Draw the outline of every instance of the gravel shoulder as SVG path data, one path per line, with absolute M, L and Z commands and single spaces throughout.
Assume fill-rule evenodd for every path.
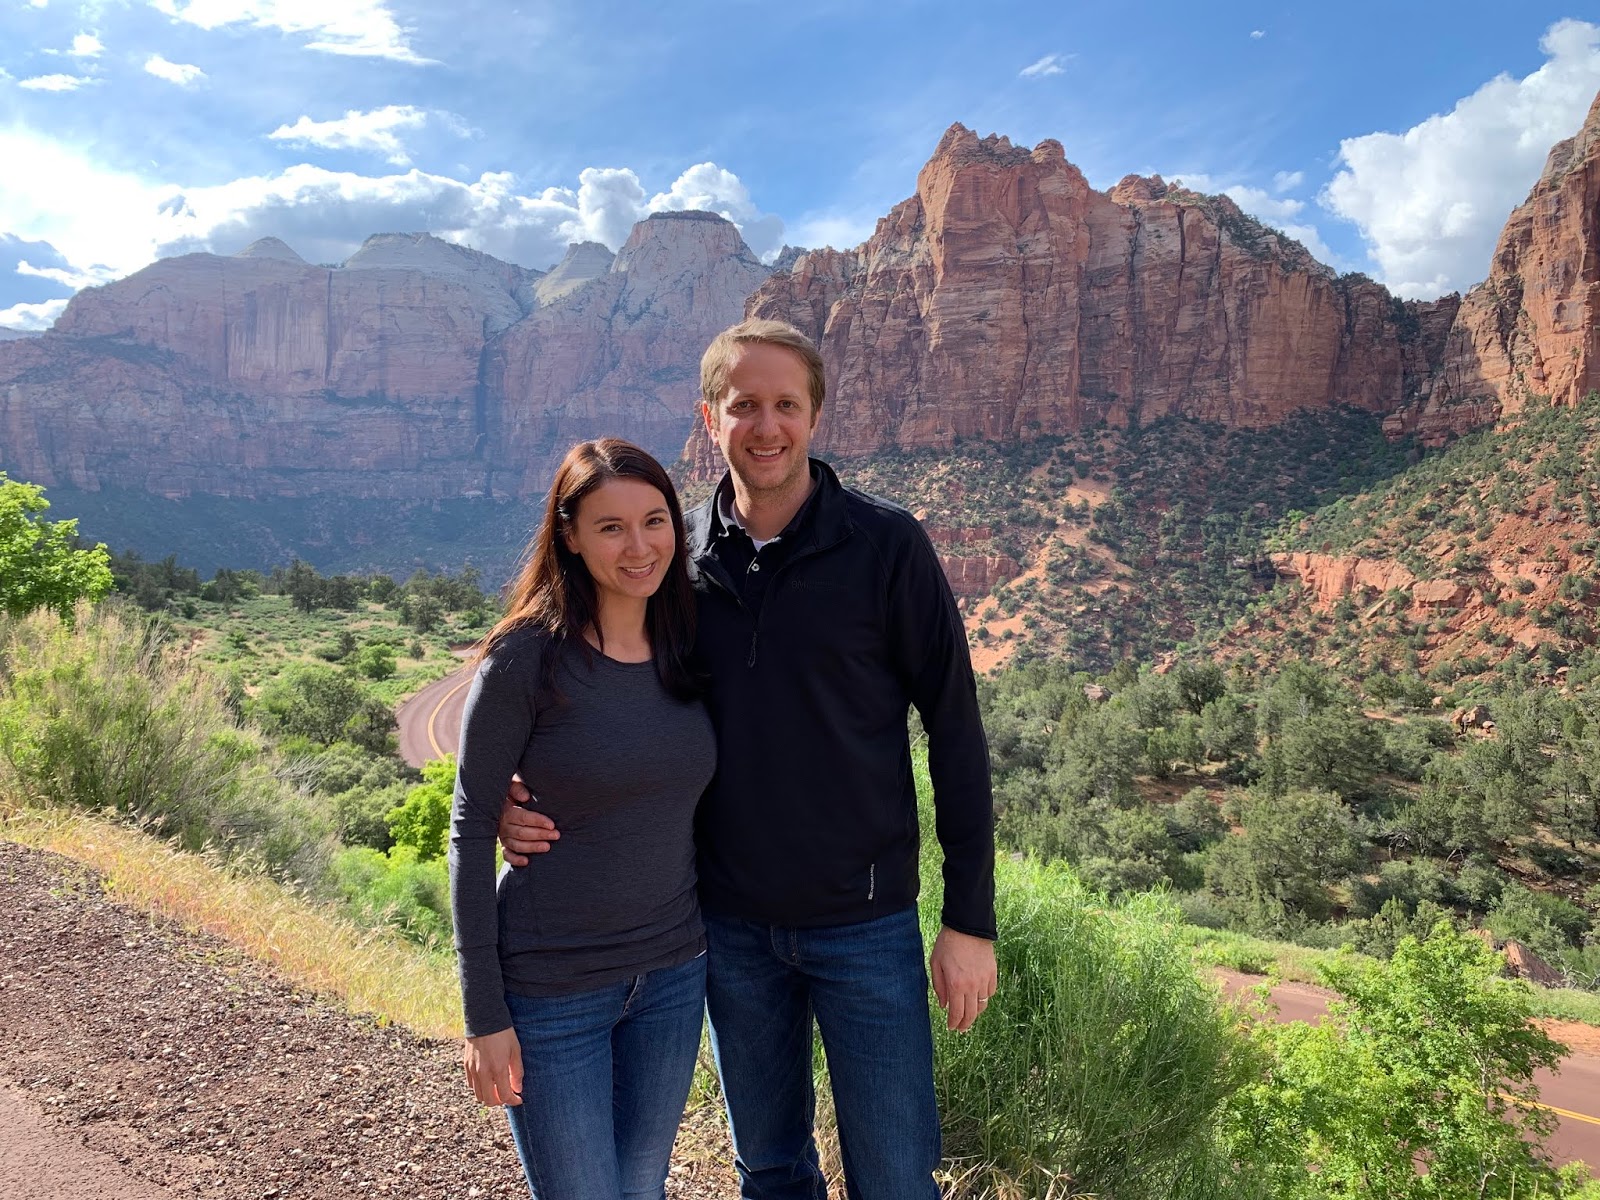
M 59 856 L 0 841 L 0 1142 L 0 1195 L 17 1198 L 132 1200 L 398 1196 L 429 1200 L 519 1200 L 528 1196 L 502 1116 L 475 1105 L 461 1080 L 457 1043 L 430 1040 L 358 1015 L 282 981 L 222 942 L 114 903 L 92 870 Z M 731 1170 L 693 1157 L 675 1165 L 667 1193 L 677 1200 L 708 1200 L 729 1194 Z

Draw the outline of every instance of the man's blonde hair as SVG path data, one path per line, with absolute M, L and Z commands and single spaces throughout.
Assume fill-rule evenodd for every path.
M 737 357 L 745 345 L 760 344 L 780 346 L 797 354 L 805 364 L 814 420 L 821 410 L 826 391 L 823 359 L 812 341 L 796 327 L 786 322 L 759 318 L 749 318 L 717 335 L 709 345 L 701 360 L 701 380 L 702 398 L 708 410 L 715 415 L 720 400 L 728 385 L 728 376 Z

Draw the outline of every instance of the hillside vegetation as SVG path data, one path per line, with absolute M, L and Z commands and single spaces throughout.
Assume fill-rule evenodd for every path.
M 1289 514 L 1358 493 L 1405 468 L 1410 448 L 1388 444 L 1370 413 L 1339 411 L 1301 414 L 1277 427 L 1235 430 L 1178 417 L 1127 430 L 1101 429 L 1070 438 L 1043 438 L 1015 444 L 963 442 L 949 452 L 921 451 L 850 461 L 839 466 L 845 481 L 909 507 L 923 518 L 946 561 L 976 560 L 995 577 L 992 588 L 962 601 L 977 658 L 984 667 L 1046 658 L 1067 660 L 1077 669 L 1103 672 L 1125 657 L 1142 662 L 1237 618 L 1274 580 L 1264 558 L 1266 539 Z
M 1593 675 L 1600 583 L 1594 560 L 1600 547 L 1600 393 L 1571 408 L 1535 402 L 1506 424 L 1476 432 L 1355 496 L 1341 497 L 1311 512 L 1292 513 L 1268 541 L 1271 549 L 1327 558 L 1360 559 L 1362 571 L 1327 571 L 1324 561 L 1309 566 L 1341 581 L 1314 591 L 1291 586 L 1276 592 L 1219 640 L 1218 653 L 1264 660 L 1311 656 L 1353 678 L 1416 673 L 1464 698 L 1491 693 L 1496 687 Z
M 1529 1023 L 1533 996 L 1525 985 L 1499 977 L 1499 959 L 1443 922 L 1398 941 L 1390 962 L 1342 968 L 1349 1013 L 1316 1032 L 1239 1023 L 1197 973 L 1170 902 L 1145 892 L 1108 900 L 1062 863 L 1028 858 L 998 866 L 1001 994 L 974 1036 L 938 1035 L 938 1082 L 946 1114 L 951 1196 L 1316 1197 L 1338 1195 L 1380 1171 L 1392 1196 L 1594 1195 L 1580 1175 L 1553 1172 L 1536 1151 L 1549 1114 L 1527 1106 L 1532 1071 L 1555 1060 L 1560 1050 Z M 423 784 L 403 787 L 347 769 L 364 761 L 347 742 L 316 748 L 305 733 L 277 734 L 259 707 L 234 711 L 226 685 L 133 611 L 80 607 L 72 627 L 43 612 L 0 628 L 0 794 L 31 809 L 88 808 L 136 821 L 245 875 L 277 879 L 361 919 L 393 922 L 426 946 L 442 941 L 439 854 L 449 791 L 449 766 L 429 770 Z M 398 797 L 383 815 L 389 849 L 365 845 L 348 815 L 376 807 L 351 798 Z M 926 849 L 924 923 L 937 922 L 937 850 Z M 1376 1103 L 1397 1120 L 1379 1129 L 1369 1119 Z M 1426 1058 L 1430 1084 L 1418 1089 L 1412 1070 Z

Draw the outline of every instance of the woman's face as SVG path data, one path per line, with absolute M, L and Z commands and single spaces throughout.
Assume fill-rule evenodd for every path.
M 564 537 L 567 548 L 582 559 L 595 583 L 601 602 L 623 598 L 646 599 L 658 589 L 675 552 L 676 535 L 666 500 L 658 488 L 640 479 L 625 478 L 608 480 L 583 497 Z

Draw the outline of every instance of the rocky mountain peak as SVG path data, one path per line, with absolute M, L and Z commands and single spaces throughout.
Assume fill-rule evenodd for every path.
M 544 306 L 554 303 L 610 271 L 615 256 L 609 248 L 598 242 L 586 241 L 570 244 L 563 259 L 538 281 L 535 292 L 539 305 Z
M 653 278 L 676 276 L 725 260 L 734 260 L 751 265 L 765 275 L 766 270 L 755 257 L 732 222 L 715 213 L 690 210 L 653 213 L 636 224 L 611 266 L 612 273 L 631 273 Z
M 1512 213 L 1496 245 L 1487 279 L 1462 298 L 1441 365 L 1423 402 L 1396 416 L 1391 431 L 1415 433 L 1430 445 L 1521 410 L 1532 397 L 1549 396 L 1558 403 L 1573 404 L 1600 385 L 1600 224 L 1593 215 L 1600 210 L 1600 98 L 1598 94 L 1579 132 L 1553 147 L 1541 176 L 1524 203 Z
M 1130 174 L 1122 178 L 1109 194 L 1111 199 L 1118 204 L 1130 205 L 1150 202 L 1166 198 L 1169 190 L 1168 186 L 1160 175 L 1144 176 Z
M 509 263 L 484 253 L 426 233 L 382 233 L 371 236 L 341 267 L 347 271 L 383 269 L 407 271 L 460 282 L 481 296 L 490 332 L 504 329 L 537 306 L 536 287 L 544 272 Z
M 1600 144 L 1600 93 L 1597 94 L 1583 125 L 1575 136 L 1557 143 L 1551 150 L 1541 175 L 1539 186 L 1548 186 L 1595 154 Z
M 284 242 L 276 237 L 269 236 L 256 240 L 234 257 L 248 259 L 269 259 L 305 265 L 305 261 L 300 255 Z

